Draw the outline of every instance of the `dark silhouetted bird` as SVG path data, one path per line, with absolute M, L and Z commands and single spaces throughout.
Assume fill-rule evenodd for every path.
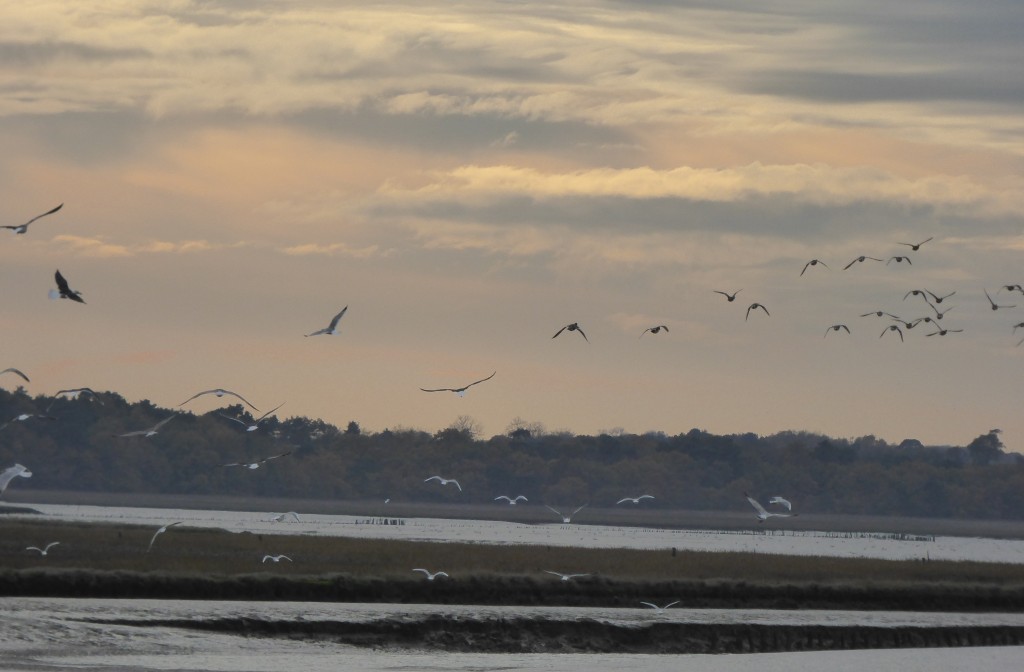
M 915 244 L 909 243 L 904 243 L 902 242 L 897 244 L 908 246 L 914 251 L 918 251 L 921 246 L 933 239 L 933 237 L 930 237 L 925 240 Z
M 839 331 L 840 329 L 845 330 L 849 335 L 850 331 L 849 328 L 844 324 L 836 324 L 827 328 L 824 336 L 826 337 L 832 331 Z
M 563 327 L 556 332 L 552 338 L 555 338 L 561 334 L 564 330 L 573 331 L 577 331 L 589 344 L 589 340 L 586 335 L 576 322 L 574 322 Z
M 638 338 L 640 338 L 644 335 L 649 332 L 653 334 L 658 334 L 662 329 L 667 333 L 669 332 L 669 328 L 665 325 L 659 325 L 657 326 L 651 327 L 644 330 Z
M 893 331 L 899 334 L 901 341 L 903 341 L 903 334 L 898 325 L 890 325 L 880 334 L 880 338 L 888 332 Z
M 987 291 L 988 290 L 984 290 L 985 295 L 989 302 L 992 310 L 995 311 L 1002 308 L 1014 308 L 1017 306 L 1013 305 L 996 304 L 991 298 Z
M 81 297 L 81 292 L 70 289 L 68 283 L 58 269 L 55 274 L 55 279 L 58 289 L 49 291 L 49 297 L 52 299 L 62 298 L 85 304 L 86 302 Z
M 850 263 L 845 266 L 843 270 L 847 270 L 856 263 L 861 263 L 868 259 L 881 262 L 882 259 L 872 257 L 864 255 L 862 255 L 853 259 Z
M 419 388 L 425 392 L 432 392 L 447 391 L 455 393 L 459 396 L 463 396 L 465 392 L 468 388 L 491 379 L 496 375 L 496 371 L 489 376 L 459 388 L 437 388 L 433 389 Z
M 726 292 L 718 290 L 713 290 L 714 293 L 718 293 L 726 297 L 729 302 L 733 302 L 736 298 L 736 296 L 742 289 L 730 294 Z
M 813 259 L 806 263 L 802 270 L 800 274 L 802 276 L 807 269 L 807 268 L 811 266 L 815 266 L 819 264 L 828 269 L 829 267 L 823 262 L 817 259 Z
M 771 316 L 764 305 L 755 302 L 750 305 L 747 310 L 745 320 L 749 319 L 749 315 L 751 311 L 759 308 L 764 311 L 766 315 Z
M 910 258 L 906 256 L 892 256 L 886 263 L 887 265 L 893 261 L 895 261 L 898 263 L 905 262 L 910 265 L 912 265 Z

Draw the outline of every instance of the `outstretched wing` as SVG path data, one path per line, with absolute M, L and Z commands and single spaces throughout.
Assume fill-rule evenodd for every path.
M 27 382 L 30 382 L 29 378 L 25 374 L 19 370 L 15 368 L 11 367 L 0 371 L 0 374 L 11 372 L 19 376 Z
M 768 513 L 766 509 L 756 500 L 748 494 L 744 493 L 747 500 L 760 515 L 767 517 Z
M 343 317 L 347 310 L 348 306 L 345 306 L 331 321 L 328 328 L 331 330 L 334 330 L 342 317 Z
M 496 375 L 496 371 L 489 376 L 479 380 L 473 382 L 465 386 L 463 389 L 468 389 L 468 388 L 491 379 Z

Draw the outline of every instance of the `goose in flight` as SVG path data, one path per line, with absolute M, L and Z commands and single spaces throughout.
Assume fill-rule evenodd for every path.
M 58 545 L 61 542 L 57 541 L 55 542 L 51 542 L 43 548 L 32 546 L 26 547 L 25 551 L 26 550 L 33 550 L 38 552 L 42 556 L 46 556 L 49 550 L 54 546 Z
M 925 240 L 915 244 L 911 243 L 907 243 L 903 242 L 897 243 L 898 244 L 910 247 L 912 251 L 918 251 L 921 246 L 930 241 L 933 240 L 933 237 L 930 237 Z
M 28 226 L 37 220 L 57 212 L 62 208 L 63 204 L 63 203 L 50 210 L 34 217 L 22 224 L 18 225 L 5 225 L 0 228 L 11 229 L 17 234 L 24 234 L 27 232 Z
M 455 484 L 459 491 L 462 491 L 461 485 L 459 483 L 456 479 L 447 479 L 440 476 L 435 475 L 427 478 L 423 482 L 428 482 L 432 480 L 438 480 L 442 486 L 446 485 L 450 483 Z
M 550 506 L 546 505 L 544 506 L 559 516 L 562 520 L 562 522 L 567 524 L 571 522 L 571 518 L 586 506 L 588 505 L 584 504 L 575 509 L 571 514 L 567 515 L 562 513 Z
M 928 294 L 932 296 L 933 301 L 937 304 L 941 304 L 944 300 L 956 294 L 955 289 L 954 291 L 942 296 L 939 296 L 929 290 L 925 290 Z
M 887 265 L 893 261 L 894 261 L 898 264 L 904 262 L 905 262 L 909 265 L 912 265 L 910 258 L 906 256 L 894 256 L 890 257 L 886 264 Z
M 843 270 L 847 270 L 851 267 L 856 263 L 861 263 L 865 261 L 865 260 L 884 261 L 881 259 L 865 255 L 862 255 L 855 258 L 844 267 Z
M 928 336 L 936 336 L 934 335 L 944 336 L 950 333 L 958 333 L 963 332 L 963 329 L 940 329 L 936 331 L 925 335 Z
M 680 602 L 681 601 L 677 600 L 667 604 L 663 606 L 659 606 L 656 604 L 649 602 L 641 601 L 640 603 L 654 610 L 659 613 L 661 613 Z
M 156 540 L 159 535 L 165 532 L 171 527 L 181 524 L 184 521 L 178 521 L 163 526 L 158 529 L 153 535 L 150 542 L 146 552 L 150 552 Z
M 880 333 L 880 338 L 884 336 L 888 332 L 892 331 L 898 333 L 902 342 L 904 339 L 903 334 L 898 325 L 890 325 Z
M 801 277 L 804 274 L 808 267 L 815 266 L 819 264 L 826 268 L 830 270 L 828 266 L 823 262 L 817 259 L 813 259 L 806 263 L 800 274 Z
M 756 302 L 750 305 L 747 310 L 746 313 L 745 321 L 749 319 L 749 315 L 752 310 L 760 309 L 764 311 L 766 315 L 771 316 L 764 305 Z
M 0 497 L 8 486 L 11 481 L 16 477 L 30 478 L 32 476 L 32 472 L 22 465 L 17 463 L 1 472 L 0 473 Z
M 824 337 L 826 337 L 832 331 L 838 331 L 841 329 L 846 331 L 846 333 L 850 334 L 849 328 L 844 324 L 836 324 L 827 328 Z
M 277 410 L 285 404 L 283 403 L 280 405 L 265 413 L 258 418 L 254 419 L 251 424 L 237 418 L 223 414 L 218 413 L 221 417 L 235 422 L 245 427 L 247 432 L 252 432 L 258 429 L 259 423 L 275 412 Z
M 570 331 L 577 331 L 589 344 L 589 340 L 583 330 L 579 327 L 578 323 L 574 322 L 563 327 L 556 332 L 552 338 L 553 339 L 559 336 L 562 332 L 566 330 Z
M 567 582 L 574 578 L 590 576 L 590 573 L 582 573 L 564 574 L 559 572 L 548 570 L 543 570 L 547 573 L 554 575 L 559 576 L 561 581 Z
M 214 394 L 219 398 L 227 395 L 235 397 L 242 401 L 255 411 L 259 412 L 259 409 L 254 406 L 243 397 L 240 395 L 231 391 L 220 388 L 218 388 L 200 392 L 187 399 L 179 405 L 179 407 L 183 406 L 190 401 L 207 394 Z
M 723 291 L 717 290 L 711 290 L 715 293 L 718 293 L 726 297 L 728 302 L 733 302 L 736 298 L 737 294 L 743 289 L 737 290 L 731 294 Z
M 341 332 L 338 329 L 338 324 L 340 320 L 344 315 L 349 307 L 345 306 L 338 314 L 333 317 L 328 326 L 324 328 L 305 335 L 307 337 L 319 335 L 337 335 Z
M 988 293 L 987 290 L 983 290 L 985 295 L 989 302 L 993 311 L 995 311 L 1001 308 L 1015 308 L 1017 305 L 1012 305 L 996 304 L 992 299 Z
M 165 424 L 175 417 L 176 413 L 160 421 L 153 426 L 147 429 L 139 430 L 121 434 L 115 435 L 116 437 L 120 437 L 143 436 L 148 438 L 157 434 L 164 424 Z
M 925 295 L 927 290 L 917 289 L 913 289 L 908 291 L 903 298 L 904 301 L 907 298 L 912 295 L 916 296 L 920 296 L 927 301 L 927 297 Z
M 265 563 L 270 560 L 276 563 L 280 562 L 282 559 L 287 561 L 292 562 L 292 559 L 288 556 L 283 554 L 277 555 L 270 555 L 268 554 L 263 556 L 262 562 Z
M 223 467 L 231 467 L 238 466 L 253 470 L 257 469 L 264 464 L 271 460 L 286 456 L 291 454 L 291 451 L 288 452 L 268 457 L 248 463 L 231 463 L 219 465 Z
M 777 504 L 783 506 L 788 510 L 792 510 L 792 503 L 784 498 L 780 496 L 774 496 L 769 500 L 769 504 Z
M 293 511 L 289 511 L 272 517 L 272 522 L 284 522 L 285 518 L 291 516 L 295 522 L 301 522 L 299 517 L 297 513 Z
M 22 372 L 15 368 L 11 367 L 0 371 L 0 375 L 7 373 L 13 373 L 19 376 L 27 382 L 30 382 L 29 378 Z
M 628 501 L 634 504 L 639 504 L 640 500 L 649 498 L 653 499 L 656 497 L 649 495 L 645 494 L 637 497 L 626 497 L 618 500 L 617 504 L 621 504 Z
M 509 505 L 516 505 L 519 500 L 528 501 L 526 497 L 522 495 L 519 495 L 514 498 L 508 496 L 502 495 L 501 496 L 495 497 L 494 501 L 503 500 L 501 499 L 507 500 Z
M 422 568 L 415 568 L 411 571 L 423 573 L 428 581 L 433 581 L 436 577 L 441 576 L 448 578 L 449 576 L 446 572 L 440 571 L 432 573 L 426 569 Z
M 887 316 L 893 319 L 900 319 L 899 317 L 892 314 L 884 311 L 878 310 L 859 315 L 862 317 L 874 316 L 879 317 Z
M 85 304 L 86 302 L 81 297 L 81 292 L 75 290 L 71 290 L 67 281 L 62 275 L 58 269 L 55 273 L 55 279 L 58 289 L 49 291 L 49 299 L 55 299 L 62 298 Z
M 751 497 L 748 493 L 743 493 L 747 500 L 753 507 L 756 511 L 759 522 L 762 523 L 770 517 L 790 517 L 798 514 L 768 512 L 758 501 Z
M 432 389 L 420 388 L 421 391 L 428 392 L 436 392 L 447 391 L 455 393 L 460 397 L 463 397 L 468 388 L 491 379 L 496 375 L 496 371 L 489 376 L 459 388 L 438 388 Z
M 669 332 L 669 328 L 665 325 L 657 325 L 659 326 L 650 327 L 644 330 L 638 338 L 642 338 L 642 336 L 649 332 L 653 334 L 658 334 L 662 329 L 667 333 Z

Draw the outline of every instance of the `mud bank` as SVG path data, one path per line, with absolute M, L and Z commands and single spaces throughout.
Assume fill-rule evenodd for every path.
M 190 619 L 89 619 L 85 622 L 146 628 L 169 627 L 253 637 L 272 637 L 300 640 L 323 641 L 370 648 L 490 653 L 588 653 L 675 654 L 754 653 L 859 649 L 997 646 L 1024 645 L 1024 626 L 878 627 L 855 626 L 662 623 L 623 625 L 590 619 L 558 620 L 530 618 L 472 619 L 435 615 L 421 618 L 385 619 L 358 623 L 334 621 L 301 622 L 246 618 Z

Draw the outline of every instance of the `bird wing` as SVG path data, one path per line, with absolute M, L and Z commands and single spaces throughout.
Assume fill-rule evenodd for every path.
M 807 269 L 811 264 L 811 262 L 807 262 L 803 268 L 803 269 L 800 274 L 802 276 Z
M 448 479 L 448 481 L 455 484 L 461 493 L 462 489 L 461 486 L 457 480 L 453 479 Z
M 233 396 L 241 400 L 249 406 L 258 412 L 260 410 L 257 408 L 242 396 L 236 393 L 232 392 L 228 390 L 221 390 L 221 393 Z
M 855 263 L 859 260 L 859 256 L 845 266 L 843 270 L 847 270 L 848 269 Z
M 749 495 L 745 494 L 747 500 L 753 507 L 758 513 L 766 517 L 768 516 L 768 513 L 760 503 Z
M 11 367 L 0 371 L 0 374 L 11 372 L 23 378 L 26 382 L 30 382 L 29 378 L 25 374 L 19 370 L 15 368 Z
M 545 507 L 557 514 L 558 516 L 562 517 L 563 514 L 549 505 L 545 505 Z
M 649 498 L 653 499 L 656 497 L 646 494 L 639 496 L 638 499 L 642 499 Z
M 581 328 L 577 326 L 577 331 L 583 336 L 585 340 L 589 343 L 589 340 L 585 333 Z
M 428 392 L 434 392 L 445 391 L 456 392 L 460 390 L 458 390 L 451 388 L 437 388 L 433 389 L 419 388 L 421 391 Z M 464 387 L 460 389 L 465 389 Z
M 425 479 L 424 478 L 424 482 L 427 482 L 433 480 L 443 481 L 445 479 L 443 479 L 439 476 L 432 476 Z
M 529 501 L 527 497 L 520 495 L 515 498 L 515 501 L 517 501 L 520 499 L 522 499 L 524 501 Z
M 62 295 L 71 294 L 71 291 L 67 282 L 58 269 L 55 273 L 55 280 L 59 290 Z
M 285 402 L 281 404 L 260 416 L 259 418 L 255 419 L 254 423 L 258 423 L 276 411 L 283 406 Z
M 417 572 L 421 572 L 428 576 L 430 576 L 430 572 L 426 569 L 422 568 L 415 568 L 411 571 Z
M 229 420 L 233 421 L 242 425 L 248 428 L 248 423 L 236 418 L 220 413 L 218 413 L 219 416 Z
M 334 330 L 342 317 L 346 312 L 349 306 L 345 306 L 331 321 L 328 328 L 330 330 Z
M 552 338 L 556 338 L 559 335 L 566 329 L 568 325 L 565 327 L 563 327 L 556 332 Z
M 574 510 L 572 515 L 574 515 L 587 506 L 587 504 L 585 504 L 580 506 Z
M 656 610 L 661 610 L 661 607 L 649 602 L 643 602 L 642 600 L 641 604 L 649 607 Z
M 565 578 L 565 577 L 569 576 L 558 572 L 557 572 L 549 570 L 542 570 L 547 573 L 561 577 Z
M 258 462 L 263 463 L 275 459 L 292 454 L 290 450 L 288 452 L 268 457 L 263 459 Z
M 12 479 L 18 476 L 27 477 L 31 477 L 32 473 L 22 465 L 16 464 L 0 473 L 0 493 L 2 493 Z
M 44 553 L 45 552 L 49 551 L 50 548 L 59 544 L 61 542 L 57 541 L 59 542 L 52 542 L 46 545 L 44 549 Z
M 617 504 L 620 504 L 627 501 L 633 501 L 632 498 L 626 497 L 619 500 L 618 500 Z
M 486 381 L 492 378 L 497 374 L 495 370 L 491 375 L 479 380 L 473 382 L 467 385 L 462 389 L 464 390 L 475 385 Z
M 50 210 L 34 217 L 29 220 L 22 225 L 26 227 L 35 221 L 41 218 L 54 213 L 58 211 L 62 208 L 63 204 L 63 203 Z M 4 227 L 7 228 L 16 228 L 14 227 Z

